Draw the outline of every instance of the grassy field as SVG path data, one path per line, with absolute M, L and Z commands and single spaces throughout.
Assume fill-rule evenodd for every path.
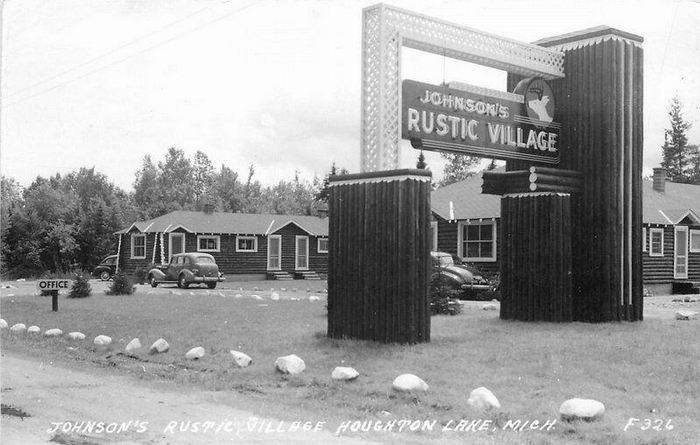
M 22 323 L 85 333 L 89 339 L 79 344 L 68 340 L 14 336 L 3 330 L 3 348 L 67 362 L 90 363 L 144 379 L 162 379 L 221 392 L 221 400 L 256 411 L 262 415 L 292 420 L 303 418 L 325 422 L 332 431 L 344 420 L 438 420 L 433 431 L 404 434 L 344 432 L 390 443 L 433 443 L 542 444 L 553 443 L 688 444 L 700 442 L 700 426 L 697 421 L 697 402 L 700 398 L 700 321 L 673 321 L 673 302 L 660 298 L 646 305 L 655 316 L 640 323 L 564 324 L 506 322 L 499 320 L 497 311 L 481 311 L 481 303 L 467 302 L 462 315 L 432 317 L 431 343 L 411 346 L 373 344 L 369 342 L 326 339 L 325 282 L 290 282 L 283 291 L 278 283 L 229 283 L 217 290 L 140 287 L 132 296 L 105 296 L 102 291 L 105 284 L 93 281 L 93 297 L 81 300 L 60 299 L 60 312 L 50 312 L 50 298 L 35 295 L 31 283 L 14 289 L 2 289 L 1 315 L 9 324 Z M 509 420 L 557 420 L 559 405 L 570 397 L 594 398 L 607 406 L 604 420 L 592 423 L 557 424 L 551 431 L 505 431 L 501 428 Z M 484 414 L 472 410 L 466 403 L 471 390 L 481 385 L 491 389 L 501 402 L 502 412 Z M 168 354 L 130 358 L 117 353 L 135 336 L 147 347 L 161 336 L 172 345 Z M 431 385 L 427 394 L 401 395 L 391 390 L 391 381 L 401 373 L 414 373 Z M 305 359 L 307 368 L 301 376 L 287 377 L 274 371 L 275 358 L 294 353 Z M 496 427 L 485 432 L 441 432 L 442 426 L 461 419 L 491 419 Z M 334 383 L 329 376 L 334 366 L 352 366 L 362 374 L 355 382 Z M 91 339 L 100 334 L 110 335 L 116 343 L 113 353 L 105 355 L 94 351 Z M 247 352 L 255 362 L 247 369 L 233 367 L 229 349 Z M 198 362 L 185 361 L 184 352 L 195 346 L 203 346 L 208 354 Z M 662 423 L 661 431 L 645 427 L 643 419 L 650 419 L 652 427 Z M 624 430 L 629 418 L 642 419 L 633 427 Z M 310 295 L 321 296 L 320 301 L 309 301 Z M 697 310 L 698 302 L 683 305 Z M 272 291 L 281 299 L 271 300 Z M 664 428 L 670 420 L 673 430 Z

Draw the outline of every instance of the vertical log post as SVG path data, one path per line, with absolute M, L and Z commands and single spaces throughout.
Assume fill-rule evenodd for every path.
M 577 321 L 598 322 L 621 320 L 642 321 L 643 299 L 641 243 L 642 217 L 643 96 L 643 53 L 641 37 L 611 28 L 599 27 L 575 33 L 545 39 L 534 43 L 565 52 L 564 70 L 567 77 L 550 82 L 557 100 L 555 120 L 561 123 L 559 146 L 561 158 L 560 168 L 582 172 L 582 192 L 571 197 L 572 241 L 573 319 Z M 521 162 L 508 162 L 507 170 L 519 170 L 529 167 Z M 518 76 L 509 75 L 509 87 L 518 81 Z
M 429 279 L 430 275 L 429 241 L 431 172 L 424 170 L 408 169 L 335 176 L 330 178 L 329 211 L 328 337 L 365 339 L 386 343 L 417 343 L 430 341 Z
M 526 321 L 553 321 L 557 322 L 572 321 L 571 250 L 570 194 L 544 192 L 544 193 L 506 194 L 501 200 L 501 226 L 503 232 L 501 250 L 502 263 L 501 270 L 501 289 L 502 297 L 500 317 L 504 319 L 512 319 Z

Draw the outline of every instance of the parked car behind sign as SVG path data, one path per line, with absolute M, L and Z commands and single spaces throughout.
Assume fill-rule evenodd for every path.
M 452 257 L 449 253 L 441 252 L 431 252 L 431 257 L 433 268 L 431 278 L 431 283 L 435 280 L 442 280 L 441 284 L 455 291 L 458 291 L 459 299 L 474 299 L 479 292 L 491 290 L 492 286 L 490 282 L 484 278 L 478 270 L 469 266 L 455 263 Z
M 148 280 L 152 287 L 156 287 L 158 284 L 170 282 L 175 283 L 181 288 L 188 288 L 190 284 L 206 284 L 210 289 L 214 289 L 218 282 L 224 281 L 223 274 L 219 272 L 219 268 L 214 259 L 211 255 L 203 253 L 183 253 L 173 255 L 169 264 L 164 265 L 151 269 L 148 273 Z
M 92 275 L 99 278 L 103 281 L 107 281 L 114 275 L 116 266 L 117 255 L 110 255 L 102 260 L 102 262 L 93 270 Z

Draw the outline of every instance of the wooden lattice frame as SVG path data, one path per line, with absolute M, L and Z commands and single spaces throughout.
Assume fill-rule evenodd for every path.
M 564 77 L 563 68 L 564 56 L 562 52 L 501 37 L 383 4 L 379 4 L 363 9 L 362 54 L 362 78 L 361 169 L 365 172 L 395 169 L 399 167 L 401 60 L 401 47 L 404 46 L 527 76 L 539 76 L 549 79 Z

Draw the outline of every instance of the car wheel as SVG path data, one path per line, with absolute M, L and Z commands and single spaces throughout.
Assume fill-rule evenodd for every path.
M 178 287 L 182 288 L 183 289 L 187 289 L 189 285 L 189 284 L 186 280 L 186 278 L 184 274 L 181 274 L 178 279 Z
M 109 280 L 111 276 L 109 272 L 108 271 L 104 271 L 100 273 L 100 279 L 103 281 L 107 281 Z
M 216 282 L 210 282 L 212 283 L 207 283 L 207 287 L 210 289 L 215 289 L 217 284 Z
M 155 276 L 154 275 L 150 275 L 152 276 L 149 276 L 149 282 L 152 288 L 153 286 L 153 288 L 157 287 L 158 283 Z

